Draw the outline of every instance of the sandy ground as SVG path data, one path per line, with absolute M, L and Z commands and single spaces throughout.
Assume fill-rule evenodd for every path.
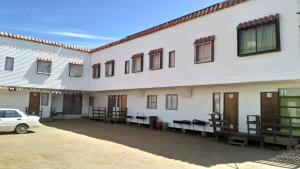
M 125 125 L 105 124 L 84 119 L 80 120 L 68 120 L 51 122 L 47 123 L 42 127 L 24 135 L 8 134 L 0 134 L 0 169 L 154 169 L 189 169 L 212 168 L 236 168 L 254 169 L 265 168 L 300 168 L 300 153 L 296 151 L 289 152 L 285 151 L 275 151 L 267 149 L 261 149 L 254 147 L 237 147 L 215 142 L 213 138 L 205 138 L 200 136 L 170 132 L 155 131 L 141 127 Z

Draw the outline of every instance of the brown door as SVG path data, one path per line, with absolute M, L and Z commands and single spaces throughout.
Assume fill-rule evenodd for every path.
M 263 129 L 268 129 L 266 128 L 272 127 L 267 125 L 268 123 L 272 123 L 273 121 L 273 119 L 275 123 L 279 123 L 279 119 L 274 119 L 272 117 L 277 116 L 279 116 L 279 96 L 278 92 L 262 92 L 261 95 L 261 120 L 263 124 L 263 126 L 262 124 Z
M 114 106 L 115 108 L 115 96 L 113 95 L 109 95 L 108 98 L 108 109 L 107 110 L 108 116 L 112 116 L 112 111 Z
M 127 95 L 122 95 L 118 97 L 120 98 L 119 101 L 120 101 L 119 105 L 121 109 L 126 109 L 127 107 Z
M 239 94 L 237 93 L 224 93 L 224 125 L 229 127 L 230 129 L 234 131 L 238 131 L 238 117 L 239 115 L 238 110 L 238 106 Z
M 31 92 L 30 95 L 29 103 L 28 114 L 31 115 L 37 115 L 37 116 L 39 115 L 40 105 L 40 93 L 35 92 Z
M 72 112 L 72 95 L 68 94 L 64 94 L 63 103 L 63 113 L 66 114 L 71 114 Z
M 82 95 L 80 94 L 74 94 L 72 97 L 72 114 L 81 114 L 82 104 Z

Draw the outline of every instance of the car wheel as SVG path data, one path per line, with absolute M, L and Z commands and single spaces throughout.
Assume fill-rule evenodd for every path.
M 19 134 L 23 134 L 27 133 L 28 129 L 28 126 L 25 124 L 19 124 L 16 128 L 16 133 Z

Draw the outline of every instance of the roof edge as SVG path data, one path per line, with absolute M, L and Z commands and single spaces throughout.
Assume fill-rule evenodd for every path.
M 159 31 L 178 25 L 197 18 L 225 9 L 248 1 L 250 0 L 226 0 L 224 1 L 210 6 L 191 13 L 175 19 L 169 21 L 153 27 L 128 36 L 124 38 L 105 45 L 95 48 L 90 50 L 91 53 L 94 52 L 108 48 L 130 41 Z
M 6 32 L 0 32 L 0 37 L 4 37 L 16 39 L 28 41 L 38 43 L 54 46 L 60 47 L 73 50 L 89 53 L 90 53 L 90 49 L 76 46 L 74 45 L 63 44 L 63 43 L 51 41 L 38 38 L 31 37 L 17 34 L 14 34 Z

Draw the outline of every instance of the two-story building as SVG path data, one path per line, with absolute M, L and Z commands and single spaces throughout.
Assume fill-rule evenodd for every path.
M 161 121 L 169 122 L 172 127 L 173 120 L 186 120 L 199 119 L 208 121 L 212 112 L 223 113 L 230 119 L 232 128 L 243 132 L 247 130 L 246 121 L 247 115 L 275 115 L 280 112 L 278 89 L 283 88 L 300 88 L 300 37 L 299 31 L 300 19 L 298 13 L 300 9 L 300 0 L 228 0 L 126 37 L 117 41 L 91 50 L 35 39 L 1 33 L 0 44 L 0 85 L 2 90 L 0 94 L 0 106 L 23 108 L 44 107 L 44 117 L 48 117 L 51 107 L 70 115 L 87 114 L 90 105 L 110 109 L 116 107 L 123 107 L 128 109 L 128 115 L 158 116 Z M 295 114 L 300 116 L 297 108 Z

